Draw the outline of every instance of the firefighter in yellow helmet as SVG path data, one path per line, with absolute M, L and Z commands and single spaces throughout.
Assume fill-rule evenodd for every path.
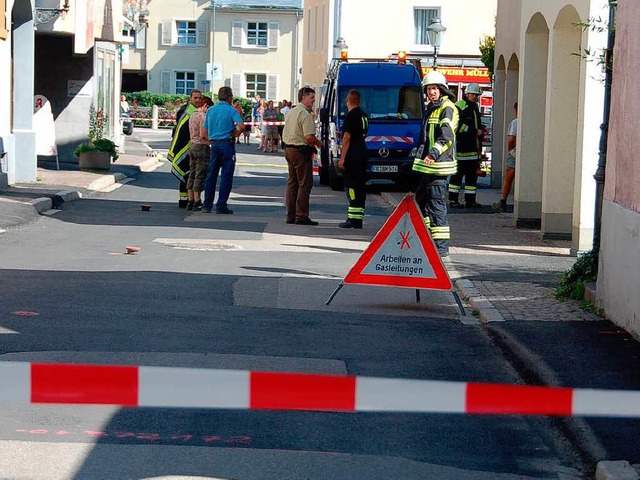
M 444 75 L 436 70 L 432 70 L 423 78 L 423 85 L 428 101 L 425 121 L 423 127 L 420 146 L 413 164 L 413 170 L 421 174 L 415 197 L 435 244 L 441 257 L 448 256 L 449 252 L 450 229 L 447 216 L 447 201 L 448 177 L 456 173 L 457 169 L 455 154 L 456 139 L 455 134 L 458 123 L 458 111 L 451 99 L 455 97 L 449 89 Z

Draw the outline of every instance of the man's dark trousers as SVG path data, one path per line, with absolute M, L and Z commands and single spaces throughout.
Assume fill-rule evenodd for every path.
M 285 148 L 285 156 L 288 166 L 288 179 L 286 195 L 286 206 L 287 212 L 286 216 L 288 221 L 304 220 L 309 217 L 310 204 L 310 195 L 313 184 L 313 166 L 311 158 L 306 146 L 305 148 L 289 146 Z
M 356 226 L 362 226 L 364 217 L 366 198 L 366 161 L 356 162 L 346 168 L 343 175 L 345 191 L 349 203 L 348 214 L 347 218 Z
M 212 209 L 214 199 L 218 175 L 220 172 L 220 185 L 218 197 L 216 204 L 216 211 L 223 211 L 228 208 L 227 203 L 232 188 L 235 165 L 235 145 L 229 140 L 213 140 L 211 143 L 211 155 L 207 175 L 205 182 L 205 198 L 203 204 L 203 208 Z
M 447 251 L 449 246 L 449 241 L 450 235 L 448 232 L 449 228 L 446 202 L 448 187 L 448 177 L 437 176 L 433 175 L 423 175 L 417 189 L 415 197 L 417 203 L 425 220 L 425 223 L 432 233 L 433 240 L 436 246 L 439 251 Z M 448 233 L 441 234 L 441 229 Z
M 458 160 L 457 166 L 458 172 L 450 178 L 450 183 L 452 187 L 454 185 L 461 189 L 463 176 L 465 186 L 464 190 L 465 194 L 465 202 L 475 202 L 478 176 L 478 170 L 480 166 L 480 160 Z M 449 201 L 459 201 L 459 192 L 449 192 Z

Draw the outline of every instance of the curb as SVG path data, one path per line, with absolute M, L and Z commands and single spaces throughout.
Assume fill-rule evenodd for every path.
M 127 178 L 126 174 L 120 173 L 116 173 L 107 175 L 95 180 L 88 185 L 87 189 L 91 190 L 100 191 L 113 185 Z
M 621 460 L 623 461 L 602 461 L 598 462 L 596 470 L 596 480 L 638 480 L 639 477 L 637 471 L 632 467 L 628 461 Z
M 52 197 L 41 197 L 28 202 L 28 204 L 32 205 L 38 214 L 41 214 L 49 210 L 54 209 L 67 202 L 71 202 L 80 199 L 82 196 L 81 192 L 68 190 L 56 192 Z

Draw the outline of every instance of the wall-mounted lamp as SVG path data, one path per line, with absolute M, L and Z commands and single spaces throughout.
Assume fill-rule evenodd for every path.
M 69 0 L 65 0 L 63 6 L 59 8 L 43 7 L 35 7 L 35 25 L 47 23 L 54 21 L 59 17 L 64 14 L 68 12 L 70 8 Z

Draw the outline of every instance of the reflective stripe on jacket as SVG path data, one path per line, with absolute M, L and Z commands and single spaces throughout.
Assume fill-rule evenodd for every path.
M 456 157 L 458 161 L 471 160 L 479 160 L 481 155 L 481 147 L 480 138 L 476 135 L 482 126 L 480 116 L 480 112 L 476 103 L 468 102 L 465 100 L 461 100 L 455 104 L 459 111 L 459 125 L 456 136 Z
M 171 163 L 171 173 L 182 182 L 186 182 L 186 176 L 189 172 L 189 159 L 188 155 L 191 142 L 191 138 L 189 128 L 189 119 L 192 113 L 196 111 L 196 107 L 189 103 L 188 107 L 178 121 L 172 141 L 167 155 L 168 159 Z
M 424 153 L 414 159 L 413 170 L 421 173 L 446 177 L 457 173 L 457 165 L 455 155 L 456 132 L 459 118 L 458 111 L 453 102 L 447 96 L 443 96 L 440 100 L 427 106 L 427 115 L 423 129 L 422 140 L 423 144 L 421 148 Z M 423 159 L 429 154 L 435 158 L 435 163 L 427 164 Z

